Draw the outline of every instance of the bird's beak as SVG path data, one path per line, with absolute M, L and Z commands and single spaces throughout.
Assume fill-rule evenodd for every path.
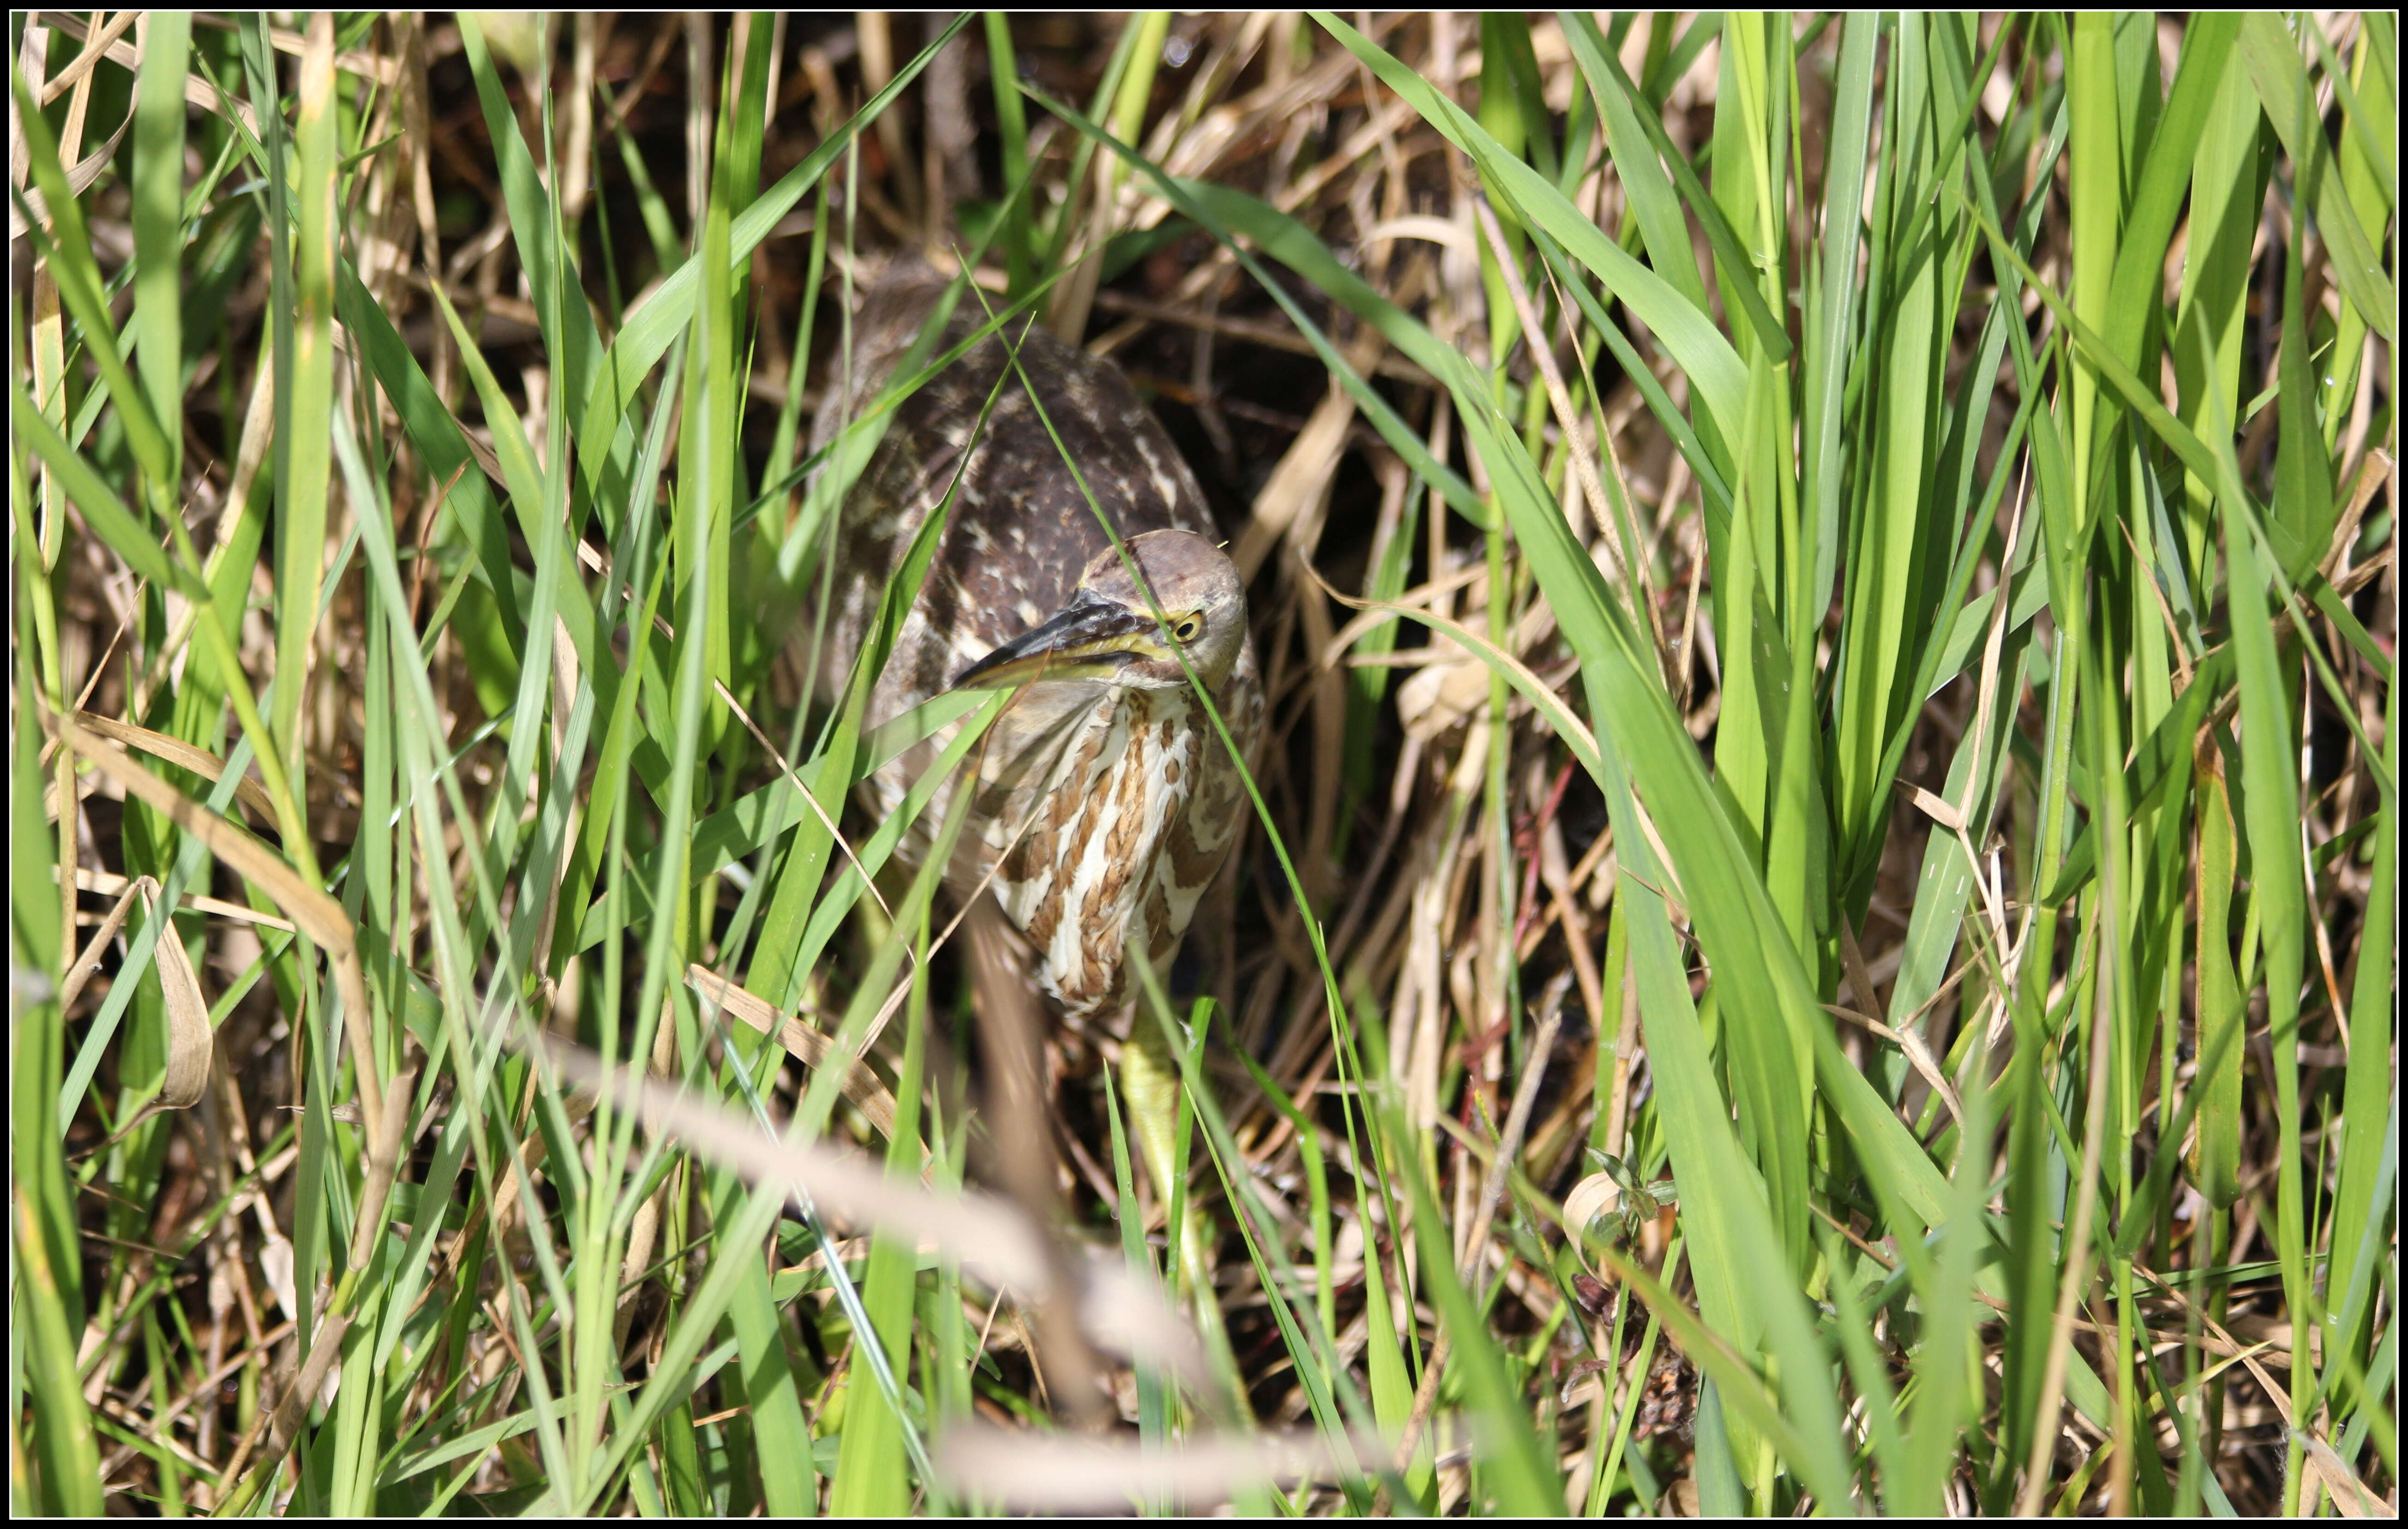
M 1003 689 L 1039 679 L 1096 679 L 1158 641 L 1155 620 L 1147 612 L 1129 608 L 1082 589 L 1066 607 L 1038 627 L 999 647 L 963 671 L 953 681 L 954 688 Z

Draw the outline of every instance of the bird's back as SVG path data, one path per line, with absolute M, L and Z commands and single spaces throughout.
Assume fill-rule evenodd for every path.
M 846 664 L 919 527 L 960 472 L 960 486 L 912 612 L 872 698 L 867 721 L 873 726 L 949 687 L 950 679 L 994 648 L 1043 621 L 1068 598 L 1086 562 L 1111 544 L 1064 457 L 1073 461 L 1121 539 L 1169 527 L 1219 539 L 1200 489 L 1171 441 L 1115 366 L 1013 319 L 896 407 L 891 423 L 844 506 L 838 542 L 836 627 L 853 640 L 831 645 L 831 658 Z M 901 258 L 872 285 L 856 318 L 847 408 L 824 407 L 815 425 L 814 450 L 833 441 L 841 421 L 858 417 L 875 399 L 945 291 L 946 279 L 916 259 Z M 940 358 L 987 317 L 976 295 L 966 294 L 926 359 Z M 1004 336 L 1017 344 L 1017 371 Z

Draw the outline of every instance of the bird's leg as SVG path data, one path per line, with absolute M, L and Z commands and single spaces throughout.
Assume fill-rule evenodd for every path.
M 1179 1133 L 1181 1074 L 1165 1014 L 1154 1012 L 1142 997 L 1135 1004 L 1121 1057 L 1122 1088 L 1129 1103 L 1132 1127 L 1161 1207 L 1179 1284 L 1191 1293 L 1197 1317 L 1216 1347 L 1226 1345 L 1214 1285 L 1210 1232 L 1202 1213 L 1185 1193 Z
M 1125 1043 L 1121 1055 L 1122 1081 L 1140 1154 L 1167 1222 L 1171 1213 L 1179 1177 L 1176 1135 L 1180 1084 L 1177 1065 L 1163 1025 L 1139 1003 L 1131 1005 Z

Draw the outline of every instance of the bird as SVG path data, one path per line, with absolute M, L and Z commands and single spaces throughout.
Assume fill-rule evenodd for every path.
M 1194 474 L 1117 366 L 1032 325 L 1008 324 L 901 400 L 838 513 L 823 683 L 834 691 L 872 632 L 887 589 L 927 516 L 954 493 L 922 582 L 866 704 L 870 729 L 951 690 L 1014 692 L 954 779 L 939 787 L 897 850 L 907 865 L 924 860 L 960 790 L 973 793 L 943 880 L 956 900 L 989 892 L 1023 943 L 1027 975 L 1063 1018 L 1083 1022 L 1114 1013 L 1135 995 L 1131 945 L 1163 973 L 1243 824 L 1247 801 L 1240 761 L 1256 749 L 1265 706 L 1240 571 L 1214 539 L 1212 518 Z M 896 257 L 866 287 L 845 376 L 814 422 L 814 450 L 828 448 L 880 395 L 951 284 L 917 257 Z M 859 794 L 882 822 L 964 722 L 954 721 L 868 777 Z M 981 303 L 965 295 L 926 357 L 945 355 L 985 317 Z M 1199 684 L 1226 725 L 1226 741 L 1199 701 Z

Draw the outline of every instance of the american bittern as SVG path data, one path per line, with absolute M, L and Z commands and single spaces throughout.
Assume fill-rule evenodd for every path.
M 991 336 L 903 401 L 843 507 L 838 543 L 831 657 L 848 664 L 865 639 L 916 531 L 953 486 L 949 520 L 867 707 L 871 727 L 954 687 L 1020 688 L 972 756 L 975 795 L 944 879 L 957 897 L 986 886 L 1028 947 L 1030 976 L 1062 1014 L 1082 1020 L 1111 1011 L 1133 996 L 1132 941 L 1159 971 L 1173 952 L 1242 822 L 1244 794 L 1237 767 L 1195 693 L 1200 679 L 1241 751 L 1258 736 L 1264 706 L 1238 570 L 1211 540 L 1212 522 L 1192 472 L 1114 365 L 1032 329 L 1010 349 Z M 881 392 L 947 287 L 924 264 L 904 260 L 873 284 L 857 320 L 846 407 L 824 407 L 815 434 L 821 446 Z M 864 791 L 871 809 L 888 817 L 959 722 L 872 776 Z M 907 858 L 924 858 L 959 788 L 949 782 L 931 801 L 904 845 Z M 943 355 L 984 315 L 975 297 L 966 297 L 929 356 Z M 1099 508 L 1126 550 L 1116 549 L 1096 519 Z

